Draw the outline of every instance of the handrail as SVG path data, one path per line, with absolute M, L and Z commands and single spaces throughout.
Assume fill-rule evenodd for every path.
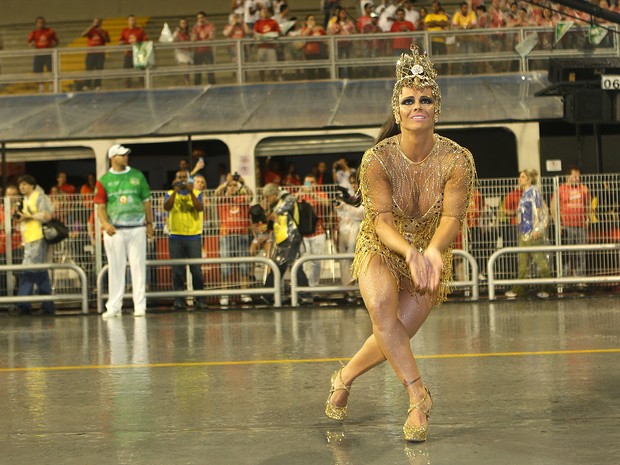
M 501 285 L 542 284 L 602 283 L 615 282 L 620 282 L 620 274 L 607 276 L 584 276 L 541 278 L 515 279 L 495 279 L 494 265 L 500 256 L 511 253 L 532 253 L 552 251 L 553 252 L 569 252 L 593 250 L 598 251 L 620 250 L 620 244 L 588 244 L 586 245 L 566 245 L 562 246 L 552 245 L 548 245 L 521 247 L 508 247 L 500 249 L 493 253 L 489 259 L 487 266 L 488 290 L 489 300 L 496 300 L 495 286 Z
M 299 286 L 297 279 L 297 272 L 302 265 L 309 261 L 340 260 L 353 259 L 354 253 L 335 253 L 337 254 L 304 255 L 296 260 L 291 269 L 291 305 L 295 307 L 299 306 L 299 293 L 304 292 L 321 293 L 347 291 L 354 291 L 359 289 L 358 285 L 335 285 L 311 287 L 312 286 Z M 453 287 L 472 287 L 472 300 L 479 300 L 479 289 L 478 266 L 474 257 L 467 252 L 459 249 L 455 249 L 452 254 L 464 257 L 470 263 L 472 279 L 464 281 L 456 281 L 451 283 Z
M 297 272 L 302 265 L 308 261 L 339 260 L 348 259 L 352 260 L 354 257 L 354 253 L 338 253 L 334 254 L 327 254 L 305 255 L 298 258 L 293 264 L 291 268 L 290 284 L 291 286 L 291 305 L 295 307 L 299 306 L 299 299 L 298 292 L 304 292 L 321 293 L 339 291 L 354 291 L 358 289 L 358 285 L 337 285 L 312 287 L 308 286 L 299 286 L 297 279 Z
M 76 265 L 67 263 L 45 263 L 43 264 L 29 264 L 7 265 L 0 265 L 0 271 L 46 270 L 45 271 L 56 269 L 69 269 L 75 271 L 80 278 L 81 290 L 80 294 L 61 294 L 39 295 L 17 296 L 0 296 L 0 303 L 36 302 L 57 301 L 81 300 L 82 314 L 88 314 L 88 280 L 86 274 L 82 268 Z
M 255 294 L 274 294 L 274 307 L 281 307 L 281 276 L 279 268 L 273 260 L 263 257 L 230 257 L 228 258 L 210 258 L 146 260 L 146 266 L 198 265 L 209 264 L 225 264 L 246 263 L 251 262 L 258 263 L 262 263 L 269 266 L 274 274 L 274 287 L 269 287 L 238 289 L 226 289 L 225 294 L 230 295 Z M 223 291 L 220 287 L 219 289 L 207 290 L 157 291 L 146 291 L 146 297 L 167 297 L 190 296 L 194 297 L 209 296 L 221 296 Z M 103 298 L 109 294 L 101 292 L 104 277 L 108 273 L 109 265 L 105 264 L 102 268 L 97 277 L 97 313 L 103 313 Z M 127 298 L 131 297 L 132 293 L 125 293 L 123 298 Z
M 331 35 L 304 37 L 282 37 L 268 41 L 262 41 L 250 38 L 236 40 L 222 39 L 198 42 L 168 43 L 154 42 L 154 53 L 172 51 L 180 47 L 189 49 L 208 46 L 214 49 L 236 47 L 235 56 L 223 63 L 215 63 L 211 65 L 191 65 L 191 72 L 213 71 L 235 72 L 237 83 L 242 84 L 245 79 L 244 74 L 248 71 L 264 69 L 294 69 L 310 67 L 318 67 L 328 69 L 331 79 L 338 79 L 338 68 L 354 66 L 382 66 L 393 65 L 394 57 L 390 56 L 376 57 L 359 57 L 344 59 L 338 58 L 338 45 L 341 41 L 354 42 L 382 41 L 387 42 L 396 37 L 408 37 L 423 44 L 436 63 L 462 63 L 474 61 L 497 61 L 514 60 L 520 63 L 520 72 L 527 72 L 528 60 L 567 56 L 620 57 L 620 41 L 614 40 L 612 46 L 586 50 L 579 49 L 549 50 L 533 49 L 527 57 L 522 57 L 512 48 L 504 50 L 487 52 L 479 51 L 475 54 L 461 53 L 457 50 L 448 54 L 433 55 L 430 46 L 433 37 L 453 37 L 458 38 L 472 36 L 488 36 L 491 41 L 494 35 L 512 36 L 519 41 L 523 40 L 529 33 L 553 33 L 555 29 L 546 27 L 527 27 L 463 30 L 419 31 L 404 33 L 356 34 L 348 36 Z M 55 65 L 51 73 L 11 73 L 0 75 L 0 82 L 53 82 L 55 90 L 59 90 L 59 86 L 62 81 L 96 77 L 100 79 L 110 78 L 144 76 L 146 88 L 153 88 L 152 77 L 178 74 L 179 65 L 171 61 L 169 65 L 160 66 L 156 57 L 154 68 L 143 70 L 125 69 L 121 70 L 67 71 L 62 70 L 62 57 L 97 52 L 91 47 L 58 47 L 50 49 L 40 50 L 29 49 L 0 51 L 0 61 L 4 58 L 25 58 L 37 55 L 51 55 Z M 290 44 L 298 42 L 320 42 L 327 45 L 328 55 L 325 59 L 309 61 L 299 60 L 292 60 L 263 63 L 249 61 L 246 49 L 261 43 Z M 122 53 L 132 48 L 126 45 L 106 45 L 101 52 L 109 53 Z M 573 31 L 587 31 L 586 27 L 574 26 Z
M 453 281 L 450 285 L 455 288 L 471 287 L 472 291 L 472 295 L 471 300 L 475 301 L 479 300 L 479 268 L 476 260 L 473 255 L 466 251 L 461 249 L 453 249 L 453 255 L 463 257 L 469 264 L 471 268 L 470 273 L 472 279 L 460 281 Z

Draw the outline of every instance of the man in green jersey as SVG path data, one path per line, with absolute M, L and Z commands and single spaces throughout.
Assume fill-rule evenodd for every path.
M 104 230 L 104 245 L 109 266 L 108 274 L 109 294 L 105 312 L 101 315 L 105 319 L 120 316 L 125 285 L 126 264 L 128 260 L 131 272 L 134 310 L 134 316 L 144 316 L 146 309 L 145 285 L 146 269 L 146 240 L 153 238 L 153 217 L 150 188 L 143 174 L 139 171 L 128 166 L 128 156 L 132 150 L 116 143 L 108 149 L 108 157 L 111 163 L 111 169 L 96 182 L 94 199 L 99 219 Z

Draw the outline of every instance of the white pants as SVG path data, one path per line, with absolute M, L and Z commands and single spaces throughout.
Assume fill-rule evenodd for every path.
M 339 228 L 338 243 L 338 252 L 343 253 L 351 253 L 355 252 L 356 239 L 360 228 L 360 223 L 358 222 L 353 223 L 343 222 Z M 340 261 L 341 280 L 341 284 L 346 285 L 351 284 L 352 278 L 350 268 L 353 260 L 348 259 L 344 259 Z
M 312 255 L 319 255 L 325 253 L 325 246 L 326 238 L 325 234 L 320 234 L 312 237 L 305 237 L 303 238 L 305 249 L 305 254 Z M 310 261 L 303 265 L 305 274 L 308 278 L 309 286 L 313 287 L 318 286 L 320 282 L 321 269 L 322 261 Z
M 115 234 L 111 236 L 104 234 L 104 246 L 109 266 L 108 275 L 109 298 L 106 304 L 106 309 L 111 312 L 121 312 L 125 287 L 126 265 L 129 260 L 131 275 L 134 312 L 142 312 L 146 310 L 145 286 L 146 282 L 146 227 L 137 227 L 135 228 L 117 229 Z

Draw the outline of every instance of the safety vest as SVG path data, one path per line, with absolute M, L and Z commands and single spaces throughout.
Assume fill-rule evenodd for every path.
M 43 239 L 43 233 L 41 225 L 41 222 L 33 218 L 23 220 L 22 233 L 22 239 L 24 243 L 29 243 L 38 240 Z M 25 199 L 22 211 L 34 215 L 38 213 L 37 202 L 40 195 L 40 190 L 35 190 L 30 196 Z

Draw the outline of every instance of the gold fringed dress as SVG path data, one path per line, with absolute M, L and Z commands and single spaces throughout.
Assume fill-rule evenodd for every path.
M 442 216 L 455 217 L 463 223 L 476 180 L 474 160 L 470 152 L 451 140 L 436 134 L 434 146 L 428 156 L 420 162 L 414 162 L 407 158 L 400 148 L 400 134 L 384 140 L 365 152 L 360 165 L 360 185 L 365 211 L 357 241 L 352 271 L 355 278 L 365 271 L 372 257 L 376 254 L 380 255 L 396 280 L 399 290 L 404 288 L 413 295 L 416 295 L 408 265 L 402 256 L 392 251 L 380 241 L 375 228 L 375 218 L 379 213 L 392 212 L 396 228 L 410 244 L 416 247 L 426 248 L 438 227 Z M 452 272 L 452 246 L 442 253 L 443 265 L 441 284 L 431 297 L 431 305 L 435 307 L 444 301 L 449 291 Z

